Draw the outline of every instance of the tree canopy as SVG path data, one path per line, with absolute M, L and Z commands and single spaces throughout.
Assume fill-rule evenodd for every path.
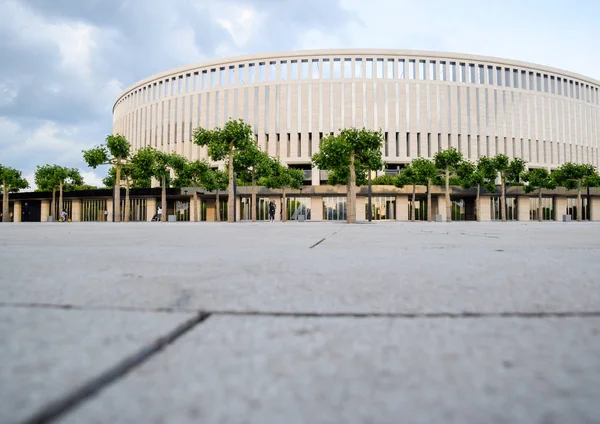
M 34 176 L 37 187 L 37 191 L 50 191 L 58 189 L 62 181 L 63 191 L 71 191 L 76 190 L 83 185 L 83 178 L 77 168 L 69 168 L 58 165 L 50 165 L 48 164 L 43 166 L 37 166 Z

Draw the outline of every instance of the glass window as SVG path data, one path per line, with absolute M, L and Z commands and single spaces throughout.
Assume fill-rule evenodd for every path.
M 440 80 L 443 81 L 447 81 L 446 66 L 446 61 L 440 61 Z
M 548 93 L 549 91 L 549 84 L 548 75 L 544 75 L 544 92 Z
M 216 86 L 216 69 L 211 69 L 210 74 L 210 88 L 215 88 Z
M 534 74 L 533 72 L 529 72 L 529 90 L 533 91 L 535 88 Z
M 346 197 L 323 197 L 323 219 L 329 221 L 334 220 L 338 220 L 342 221 L 347 219 L 347 201 Z
M 398 76 L 399 79 L 405 79 L 405 60 L 403 59 L 399 59 L 398 61 L 398 65 L 399 69 Z
M 450 62 L 450 77 L 452 82 L 456 82 L 457 80 L 457 75 L 456 62 Z
M 537 91 L 542 91 L 542 77 L 540 73 L 537 73 L 536 76 L 537 87 Z
M 419 63 L 419 79 L 422 80 L 426 80 L 426 61 L 424 60 L 420 60 Z
M 523 89 L 527 89 L 527 74 L 525 70 L 521 71 L 521 88 Z
M 249 72 L 248 79 L 249 83 L 254 83 L 256 79 L 255 71 L 255 67 L 256 68 L 254 63 L 252 63 L 248 65 L 248 74 Z
M 494 83 L 493 71 L 493 67 L 492 66 L 488 66 L 487 71 L 488 69 L 488 78 L 487 82 L 489 85 L 493 85 Z
M 395 197 L 387 196 L 372 196 L 372 220 L 396 220 L 395 212 L 395 208 L 396 204 Z M 365 217 L 368 217 L 368 202 L 365 202 Z
M 298 80 L 298 61 L 296 60 L 291 60 L 290 65 L 290 80 Z
M 275 61 L 270 61 L 269 66 L 269 81 L 275 81 L 276 79 L 277 68 L 276 63 Z
M 466 71 L 466 64 L 464 63 L 460 63 L 459 68 L 460 66 L 460 72 L 459 74 L 460 82 L 464 83 L 467 82 Z
M 504 85 L 502 83 L 502 68 L 500 67 L 496 67 L 496 85 L 500 86 Z
M 470 83 L 475 84 L 476 82 L 476 71 L 475 64 L 469 64 L 469 79 Z
M 341 59 L 339 58 L 334 58 L 333 63 L 333 72 L 334 78 L 341 78 L 342 74 L 341 63 Z
M 353 77 L 352 70 L 352 61 L 350 58 L 346 58 L 344 61 L 344 77 L 347 78 L 351 78 Z
M 368 79 L 372 79 L 373 77 L 373 59 L 368 58 L 367 60 L 366 58 L 365 73 L 366 75 L 364 76 Z
M 436 67 L 437 67 L 436 61 L 430 61 L 429 78 L 431 80 L 435 81 L 437 78 L 437 71 Z
M 354 77 L 357 78 L 362 78 L 362 59 L 358 58 L 359 59 L 355 59 L 355 69 Z
M 245 70 L 245 64 L 244 66 L 243 64 L 238 66 L 238 84 L 244 84 L 245 82 L 245 74 L 244 76 Z
M 575 95 L 576 99 L 579 99 L 580 98 L 579 91 L 580 93 L 579 87 L 579 83 L 577 82 L 575 82 Z
M 221 67 L 219 70 L 219 84 L 220 86 L 224 86 L 225 85 L 225 81 L 226 73 L 225 67 Z
M 478 83 L 481 84 L 485 84 L 485 70 L 484 65 L 479 65 L 478 70 L 479 68 L 479 78 Z
M 230 66 L 229 69 L 229 85 L 234 85 L 235 83 L 235 66 Z
M 515 88 L 519 88 L 519 74 L 518 70 L 514 69 L 513 72 L 513 87 Z
M 288 76 L 288 66 L 287 61 L 284 60 L 280 62 L 280 80 L 284 81 L 287 80 Z
M 322 70 L 322 78 L 328 79 L 329 77 L 330 79 L 330 60 L 328 59 L 323 59 Z
M 301 62 L 301 79 L 304 80 L 308 79 L 308 60 L 306 59 L 302 59 Z
M 510 81 L 511 74 L 510 69 L 506 68 L 505 69 L 504 85 L 507 87 L 509 87 L 511 86 Z
M 551 94 L 555 94 L 555 77 L 553 76 L 550 77 L 551 85 L 550 83 L 551 89 Z
M 570 97 L 573 98 L 574 96 L 574 85 L 572 80 L 569 81 L 570 89 Z
M 416 75 L 416 62 L 414 59 L 410 59 L 409 62 L 409 79 L 415 79 Z
M 387 78 L 395 78 L 395 63 L 394 59 L 388 59 L 387 64 Z
M 317 59 L 313 59 L 312 62 L 312 68 L 311 72 L 313 80 L 314 79 L 318 79 L 320 78 L 319 67 L 319 60 Z
M 376 78 L 380 79 L 384 77 L 384 59 L 378 58 L 376 64 Z

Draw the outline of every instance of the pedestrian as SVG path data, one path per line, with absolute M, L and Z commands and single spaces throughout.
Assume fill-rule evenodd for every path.
M 108 221 L 108 212 L 106 209 L 104 212 L 104 220 L 107 221 Z
M 160 221 L 161 219 L 162 214 L 162 210 L 161 206 L 158 206 L 157 211 L 157 221 Z
M 269 218 L 270 222 L 274 222 L 275 218 L 276 205 L 275 204 L 272 200 L 269 205 Z
M 61 216 L 62 222 L 66 222 L 67 220 L 67 215 L 66 211 L 63 210 L 61 214 Z

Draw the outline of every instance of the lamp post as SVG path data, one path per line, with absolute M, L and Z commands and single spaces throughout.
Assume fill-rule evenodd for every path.
M 234 178 L 233 183 L 233 199 L 228 200 L 233 202 L 233 222 L 236 222 L 237 208 L 236 209 L 237 185 L 237 181 L 236 174 L 234 171 L 233 178 Z
M 371 171 L 369 168 L 368 175 L 368 221 L 371 222 L 372 220 L 372 192 L 371 175 Z

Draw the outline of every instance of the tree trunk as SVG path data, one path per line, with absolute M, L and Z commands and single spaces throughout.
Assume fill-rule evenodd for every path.
M 3 181 L 3 195 L 2 216 L 2 222 L 10 222 L 9 211 L 9 193 L 6 181 Z
M 450 190 L 449 185 L 450 173 L 449 168 L 446 168 L 445 173 L 445 190 L 446 212 L 446 219 L 447 223 L 452 221 L 451 213 L 452 207 L 451 209 Z
M 287 222 L 287 201 L 285 188 L 282 188 L 282 199 L 281 218 L 282 222 Z
M 427 182 L 427 221 L 430 222 L 432 221 L 432 217 L 431 198 L 431 179 L 429 178 Z
M 64 208 L 63 205 L 63 180 L 59 181 L 59 211 L 57 215 L 62 217 L 62 212 Z
M 348 186 L 347 212 L 347 223 L 356 223 L 356 179 L 355 160 L 355 156 L 353 152 L 350 157 L 350 172 Z
M 228 222 L 233 223 L 234 221 L 234 206 L 236 201 L 234 191 L 234 178 L 233 157 L 234 153 L 233 150 L 234 148 L 233 143 L 230 143 L 229 148 L 229 167 L 228 171 L 229 176 L 228 191 Z
M 216 201 L 215 205 L 216 209 L 216 219 L 214 219 L 218 222 L 220 222 L 220 210 L 219 193 L 219 189 L 216 189 Z
M 199 222 L 198 218 L 199 214 L 198 196 L 197 195 L 196 187 L 194 186 L 193 200 L 194 208 L 194 214 L 193 218 L 194 222 Z
M 576 218 L 579 223 L 582 219 L 582 200 L 581 195 L 582 189 L 581 182 L 578 182 L 577 202 L 577 207 L 576 212 L 577 216 Z
M 57 189 L 53 188 L 52 193 L 52 205 L 50 210 L 53 218 L 53 220 L 57 220 L 57 216 L 56 211 L 57 207 L 56 202 L 56 190 Z
M 256 187 L 256 183 L 254 174 L 253 172 L 252 179 L 252 183 L 251 204 L 251 216 L 252 222 L 256 222 L 257 220 L 256 211 L 257 213 L 256 200 L 257 202 Z
M 504 172 L 502 172 L 501 175 L 501 203 L 500 207 L 501 219 L 504 222 L 506 222 L 506 194 L 505 179 Z
M 475 208 L 476 210 L 476 221 L 479 222 L 481 221 L 480 206 L 480 184 L 477 185 L 476 202 Z
M 161 193 L 161 207 L 162 211 L 161 218 L 161 222 L 166 222 L 167 220 L 167 210 L 166 189 L 166 177 L 164 174 L 161 179 L 161 184 L 162 188 Z
M 130 202 L 129 198 L 130 192 L 130 184 L 129 177 L 127 177 L 125 181 L 126 183 L 125 203 L 124 218 L 124 222 L 129 222 L 130 212 Z
M 412 199 L 412 200 L 411 221 L 414 222 L 415 221 L 416 213 L 416 186 L 417 185 L 413 184 Z
M 121 163 L 121 159 L 117 157 L 116 172 L 114 199 L 114 217 L 113 222 L 121 222 L 120 211 L 120 189 Z

